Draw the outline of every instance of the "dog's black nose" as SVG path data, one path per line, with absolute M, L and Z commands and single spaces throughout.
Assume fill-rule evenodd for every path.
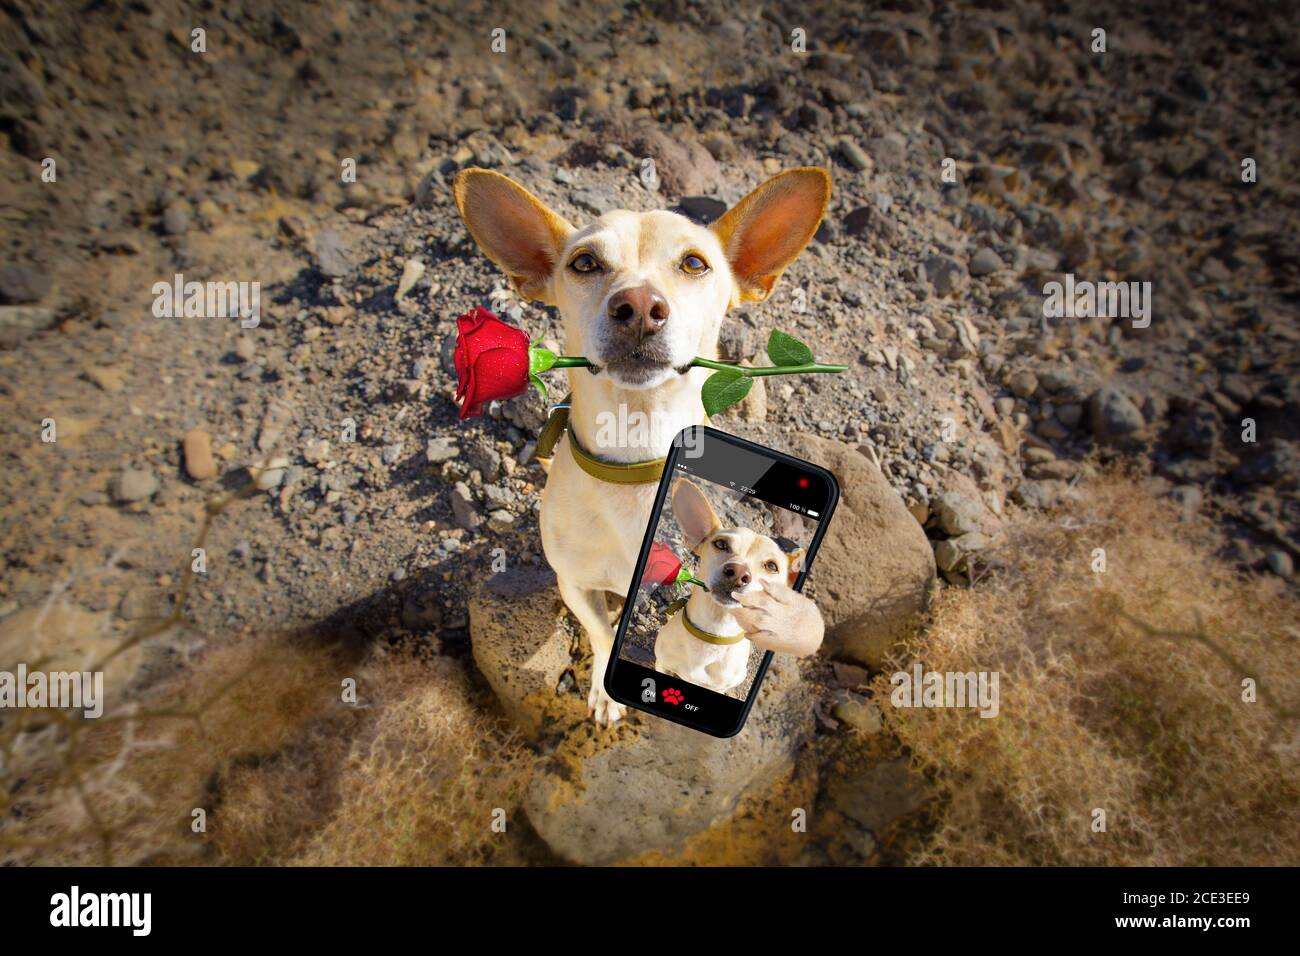
M 614 294 L 609 301 L 608 314 L 614 326 L 622 332 L 640 340 L 659 331 L 667 322 L 670 310 L 666 299 L 650 286 L 644 285 L 639 287 L 626 289 Z
M 728 581 L 743 587 L 747 585 L 751 580 L 751 576 L 748 569 L 745 565 L 735 562 L 727 562 L 723 568 L 723 575 Z

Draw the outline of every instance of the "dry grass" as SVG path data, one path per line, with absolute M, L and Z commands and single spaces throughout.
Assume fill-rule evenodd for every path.
M 154 694 L 131 718 L 79 723 L 74 733 L 57 721 L 41 731 L 26 730 L 5 768 L 8 780 L 21 780 L 0 830 L 0 846 L 9 862 L 46 864 L 218 863 L 249 865 L 349 863 L 385 865 L 512 862 L 492 826 L 494 809 L 513 817 L 530 764 L 528 752 L 476 703 L 459 662 L 430 655 L 376 650 L 364 664 L 305 640 L 269 640 L 238 643 L 206 656 L 191 678 Z M 360 698 L 356 707 L 341 702 L 341 680 L 355 677 Z M 206 812 L 206 832 L 193 832 L 193 809 Z
M 1200 865 L 1295 864 L 1300 861 L 1300 765 L 1295 752 L 1300 684 L 1295 675 L 1300 605 L 1276 580 L 1244 579 L 1211 556 L 1215 538 L 1207 525 L 1179 521 L 1174 510 L 1117 477 L 1096 484 L 1071 513 L 1027 519 L 1015 526 L 1004 554 L 1010 566 L 969 590 L 947 590 L 936 605 L 932 628 L 913 642 L 897 662 L 906 668 L 919 658 L 926 670 L 1000 672 L 1001 711 L 991 720 L 966 710 L 892 708 L 887 673 L 875 683 L 889 726 L 941 790 L 934 832 L 912 862 L 952 864 Z M 1258 682 L 1260 702 L 1243 703 L 1243 678 Z M 1092 832 L 1093 808 L 1106 810 L 1106 833 Z M 1093 548 L 1105 548 L 1107 571 L 1092 572 Z

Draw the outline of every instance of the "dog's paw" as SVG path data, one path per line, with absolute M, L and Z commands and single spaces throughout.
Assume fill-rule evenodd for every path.
M 602 687 L 593 686 L 588 698 L 588 717 L 595 720 L 598 726 L 604 727 L 609 726 L 621 719 L 624 715 L 625 707 L 612 699 Z

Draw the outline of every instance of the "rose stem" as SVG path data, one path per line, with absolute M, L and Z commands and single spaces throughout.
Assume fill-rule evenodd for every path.
M 736 371 L 747 377 L 754 377 L 787 374 L 820 373 L 840 373 L 847 370 L 847 366 L 820 363 L 816 362 L 790 366 L 779 366 L 757 367 L 740 366 L 697 357 L 691 361 L 691 366 L 727 371 Z M 558 356 L 552 368 L 593 367 L 593 363 L 581 356 Z
M 758 367 L 739 366 L 697 357 L 690 363 L 694 366 L 726 371 L 736 371 L 747 377 L 753 377 L 788 374 L 817 373 L 839 373 L 847 370 L 847 366 L 826 364 L 814 362 L 799 365 Z

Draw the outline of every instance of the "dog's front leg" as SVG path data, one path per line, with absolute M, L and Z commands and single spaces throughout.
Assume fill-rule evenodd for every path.
M 560 579 L 558 585 L 562 599 L 581 624 L 588 638 L 593 653 L 592 685 L 588 698 L 589 716 L 594 716 L 597 723 L 602 726 L 611 724 L 623 717 L 624 707 L 610 698 L 603 686 L 604 676 L 613 644 L 613 633 L 609 622 L 604 590 L 580 588 Z

